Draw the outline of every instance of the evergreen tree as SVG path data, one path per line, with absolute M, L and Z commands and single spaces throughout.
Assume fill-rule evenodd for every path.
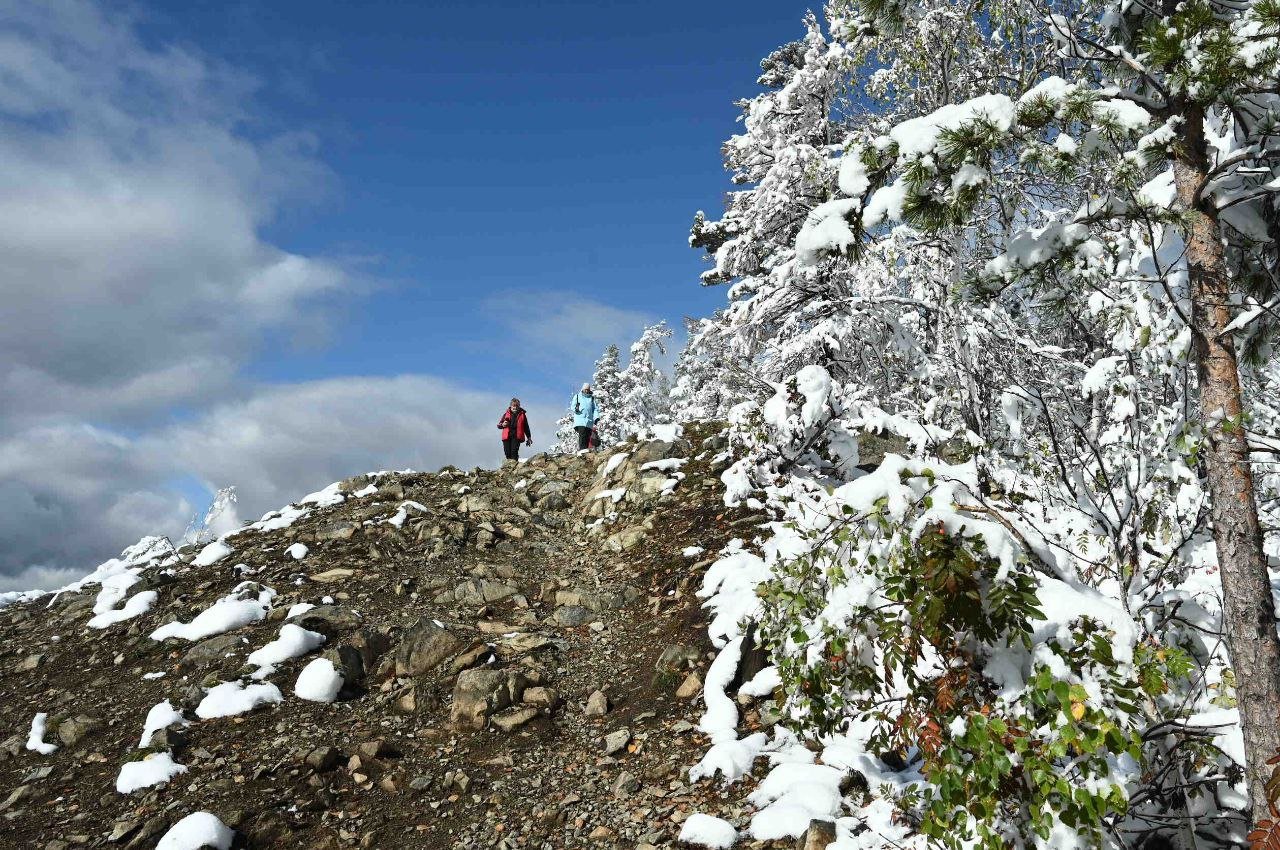
M 617 411 L 622 398 L 619 368 L 620 352 L 617 344 L 610 344 L 596 362 L 593 373 L 592 387 L 598 408 L 596 426 L 597 438 L 602 445 L 614 445 L 622 439 L 618 427 Z
M 692 242 L 715 255 L 705 282 L 733 281 L 728 308 L 692 332 L 677 372 L 676 409 L 722 407 L 737 460 L 725 474 L 728 498 L 772 510 L 782 530 L 764 546 L 758 624 L 786 689 L 785 722 L 804 735 L 873 728 L 869 751 L 915 752 L 923 781 L 893 803 L 939 846 L 1004 848 L 1012 839 L 1133 847 L 1192 833 L 1200 846 L 1229 846 L 1240 833 L 1232 798 L 1237 768 L 1188 717 L 1240 698 L 1254 814 L 1265 814 L 1265 762 L 1274 746 L 1275 631 L 1258 523 L 1280 528 L 1280 474 L 1263 465 L 1251 483 L 1248 451 L 1280 450 L 1274 329 L 1277 141 L 1270 128 L 1280 19 L 1274 3 L 1086 6 L 1019 2 L 840 0 L 827 5 L 828 36 L 810 19 L 807 40 L 772 54 L 744 134 L 726 145 L 726 159 L 756 143 L 758 169 L 742 172 L 722 222 L 696 217 Z M 711 631 L 730 638 L 750 606 L 709 581 L 707 606 L 724 610 Z M 747 375 L 749 388 L 731 401 L 709 391 L 724 363 Z M 785 100 L 786 88 L 836 93 L 819 119 Z M 823 125 L 824 145 L 782 132 L 806 118 Z M 1222 571 L 1224 611 L 1203 590 Z M 775 227 L 761 225 L 778 209 L 804 215 Z M 1231 657 L 1201 635 L 1225 632 Z M 801 178 L 786 167 L 813 147 Z M 880 463 L 885 432 L 903 438 Z M 876 474 L 858 468 L 875 451 Z
M 1266 761 L 1280 749 L 1280 649 L 1250 456 L 1248 412 L 1239 365 L 1240 329 L 1256 322 L 1252 338 L 1265 338 L 1276 287 L 1276 200 L 1280 195 L 1276 81 L 1280 68 L 1280 4 L 1271 0 L 1235 3 L 1191 2 L 1128 6 L 1124 12 L 1088 16 L 1064 5 L 1049 15 L 1038 38 L 1055 44 L 1068 76 L 1049 75 L 1013 94 L 988 93 L 893 128 L 877 145 L 852 144 L 840 162 L 841 197 L 816 207 L 796 241 L 813 255 L 855 248 L 860 235 L 892 219 L 932 232 L 973 224 L 974 215 L 987 204 L 1010 209 L 1017 223 L 971 285 L 977 292 L 996 293 L 1021 281 L 1039 285 L 1053 298 L 1065 278 L 1084 282 L 1136 259 L 1131 240 L 1119 245 L 1114 235 L 1145 227 L 1155 255 L 1154 282 L 1165 288 L 1190 337 L 1200 412 L 1194 439 L 1207 481 L 1223 592 L 1225 637 L 1237 671 L 1251 798 L 1256 818 L 1268 812 Z M 1078 208 L 1019 209 L 992 171 L 1014 163 L 1031 179 L 1078 175 L 1097 188 L 1097 195 Z M 900 5 L 879 2 L 862 4 L 896 26 L 905 24 Z
M 666 354 L 665 342 L 673 333 L 664 321 L 644 329 L 639 339 L 630 346 L 628 365 L 617 375 L 616 402 L 608 422 L 608 436 L 612 442 L 621 441 L 653 425 L 668 422 L 670 417 L 670 386 L 654 360 L 655 353 Z

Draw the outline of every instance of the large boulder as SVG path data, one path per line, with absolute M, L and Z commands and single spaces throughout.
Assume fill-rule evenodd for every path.
M 484 729 L 493 714 L 520 701 L 527 682 L 520 671 L 485 668 L 463 670 L 458 676 L 454 691 L 450 720 L 454 728 L 478 730 Z
M 403 637 L 395 652 L 396 676 L 417 676 L 433 671 L 463 648 L 463 643 L 459 638 L 429 618 L 424 617 Z

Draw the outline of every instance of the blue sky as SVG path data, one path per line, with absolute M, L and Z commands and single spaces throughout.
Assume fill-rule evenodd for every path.
M 318 155 L 334 176 L 316 205 L 287 211 L 265 234 L 287 250 L 366 258 L 362 267 L 381 287 L 361 303 L 345 303 L 332 346 L 278 345 L 251 367 L 256 376 L 273 380 L 425 370 L 503 392 L 557 392 L 579 379 L 600 339 L 585 322 L 581 340 L 526 338 L 542 311 L 582 298 L 678 325 L 681 315 L 704 315 L 723 303 L 723 290 L 699 287 L 700 257 L 685 244 L 694 210 L 717 210 L 727 184 L 718 146 L 734 129 L 734 99 L 752 93 L 759 58 L 801 31 L 803 3 L 530 3 L 276 2 L 163 5 L 147 12 L 146 37 L 194 44 L 259 78 L 251 132 L 305 131 L 314 135 Z
M 701 258 L 687 246 L 687 228 L 698 208 L 715 215 L 729 186 L 718 149 L 735 130 L 735 99 L 752 96 L 760 58 L 803 33 L 803 4 L 750 2 L 416 4 L 379 2 L 121 3 L 111 0 L 0 0 L 0 346 L 0 590 L 57 586 L 147 534 L 178 534 L 216 488 L 234 484 L 246 519 L 349 475 L 372 469 L 491 465 L 501 460 L 494 422 L 511 394 L 531 409 L 537 449 L 550 444 L 556 419 L 606 343 L 628 344 L 648 322 L 708 314 L 723 303 L 724 290 L 700 288 Z

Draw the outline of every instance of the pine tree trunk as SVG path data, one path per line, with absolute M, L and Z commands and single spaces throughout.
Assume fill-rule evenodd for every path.
M 1280 644 L 1247 446 L 1241 415 L 1243 406 L 1235 343 L 1226 328 L 1232 318 L 1229 303 L 1229 278 L 1217 225 L 1204 204 L 1197 206 L 1194 199 L 1209 170 L 1202 129 L 1204 116 L 1187 114 L 1183 146 L 1174 165 L 1175 183 L 1180 201 L 1190 211 L 1191 225 L 1186 235 L 1192 306 L 1193 354 L 1198 375 L 1201 418 L 1207 440 L 1202 454 L 1207 470 L 1214 533 L 1223 590 L 1223 629 L 1235 677 L 1254 821 L 1269 815 L 1264 784 L 1271 773 L 1266 762 L 1280 747 Z

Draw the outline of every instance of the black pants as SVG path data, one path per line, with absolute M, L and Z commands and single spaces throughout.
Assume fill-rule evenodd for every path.
M 592 429 L 587 426 L 574 426 L 578 436 L 579 449 L 588 449 L 590 441 L 591 433 Z
M 504 449 L 505 458 L 509 460 L 518 460 L 521 441 L 516 438 L 510 438 L 502 441 Z

